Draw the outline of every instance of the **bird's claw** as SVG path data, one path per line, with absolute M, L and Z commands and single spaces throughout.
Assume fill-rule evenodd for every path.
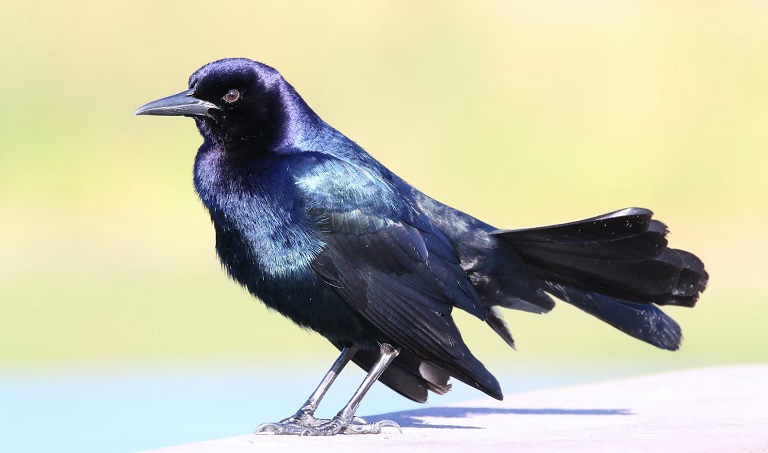
M 254 429 L 254 434 L 282 434 L 287 426 L 299 426 L 297 425 L 292 425 L 288 423 L 279 422 L 277 423 L 265 423 L 261 424 Z
M 371 423 L 353 424 L 347 425 L 341 432 L 345 434 L 377 434 L 381 433 L 383 428 L 391 427 L 397 429 L 402 435 L 402 429 L 396 422 L 389 420 L 382 420 L 380 421 Z
M 299 424 L 291 423 L 278 422 L 276 423 L 265 423 L 260 425 L 254 430 L 254 434 L 264 434 L 287 435 L 304 435 L 304 433 L 312 428 L 311 426 L 303 426 Z
M 390 420 L 384 420 L 372 423 L 368 423 L 363 419 L 359 417 L 355 417 L 349 421 L 344 420 L 338 416 L 330 420 L 316 419 L 310 416 L 310 418 L 303 418 L 303 420 L 299 420 L 295 417 L 290 417 L 280 422 L 260 424 L 255 430 L 254 434 L 296 435 L 303 436 L 331 436 L 337 434 L 377 434 L 381 433 L 383 428 L 391 427 L 396 429 L 402 434 L 400 426 L 395 422 Z M 303 424 L 307 422 L 312 424 Z

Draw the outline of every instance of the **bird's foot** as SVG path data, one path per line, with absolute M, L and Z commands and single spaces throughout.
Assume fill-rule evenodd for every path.
M 312 412 L 301 409 L 295 414 L 276 423 L 271 423 L 263 424 L 256 428 L 256 432 L 269 425 L 289 425 L 307 427 L 312 427 L 327 423 L 331 421 L 330 419 L 325 419 L 315 418 Z M 357 424 L 368 424 L 363 418 L 353 416 L 352 423 Z
M 315 418 L 312 413 L 305 412 L 301 410 L 294 415 L 280 421 L 276 424 L 284 424 L 307 427 L 315 426 L 324 422 L 324 420 Z M 260 425 L 257 429 L 258 430 L 261 426 L 265 425 Z
M 337 416 L 330 420 L 317 419 L 307 413 L 302 416 L 297 414 L 277 423 L 266 423 L 258 426 L 254 432 L 256 434 L 269 434 L 288 435 L 311 436 L 330 436 L 338 434 L 376 434 L 381 433 L 382 429 L 386 427 L 392 427 L 402 432 L 398 424 L 389 420 L 384 420 L 372 423 L 367 423 L 363 418 L 355 417 L 351 420 L 345 420 L 341 417 Z
M 341 432 L 345 434 L 378 434 L 382 432 L 383 428 L 395 428 L 398 432 L 402 434 L 402 430 L 398 423 L 391 420 L 381 420 L 381 421 L 370 423 L 349 423 Z

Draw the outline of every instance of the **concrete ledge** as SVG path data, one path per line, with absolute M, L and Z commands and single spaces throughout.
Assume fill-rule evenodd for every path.
M 184 453 L 282 451 L 322 452 L 327 451 L 385 452 L 412 451 L 470 452 L 509 451 L 593 451 L 768 452 L 768 365 L 744 365 L 682 371 L 593 384 L 508 395 L 505 401 L 499 402 L 488 398 L 450 406 L 428 407 L 424 409 L 365 417 L 370 421 L 389 419 L 397 421 L 403 428 L 403 435 L 396 431 L 378 435 L 340 436 L 329 438 L 303 438 L 266 435 L 246 435 L 154 450 L 158 453 Z

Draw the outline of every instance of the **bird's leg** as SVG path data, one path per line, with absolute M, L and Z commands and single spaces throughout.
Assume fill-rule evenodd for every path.
M 330 388 L 332 384 L 357 351 L 358 347 L 345 347 L 317 387 L 304 404 L 294 415 L 280 422 L 281 423 L 291 423 L 303 426 L 314 426 L 328 420 L 319 420 L 314 418 L 314 414 L 320 402 Z
M 363 398 L 371 387 L 396 357 L 399 353 L 399 349 L 395 349 L 390 345 L 385 343 L 381 345 L 380 353 L 380 357 L 376 364 L 372 367 L 360 386 L 345 407 L 329 422 L 314 429 L 313 432 L 305 433 L 309 435 L 333 435 L 340 432 L 352 434 L 379 434 L 384 427 L 393 427 L 402 432 L 399 425 L 395 422 L 390 420 L 383 420 L 373 423 L 353 423 L 355 414 Z
M 284 426 L 305 427 L 315 426 L 328 421 L 315 419 L 314 414 L 320 402 L 338 375 L 349 362 L 357 351 L 358 347 L 345 347 L 317 387 L 304 404 L 294 415 L 276 423 L 267 423 L 259 425 L 256 429 L 254 433 L 269 432 L 276 432 Z
M 366 393 L 400 352 L 388 344 L 382 344 L 380 357 L 376 364 L 372 367 L 360 386 L 346 405 L 333 419 L 316 425 L 304 426 L 293 424 L 275 424 L 263 425 L 258 428 L 256 432 L 268 432 L 278 434 L 289 434 L 315 436 L 328 436 L 341 433 L 348 434 L 373 434 L 380 433 L 383 427 L 393 427 L 401 430 L 398 424 L 388 419 L 373 423 L 365 423 L 355 419 L 354 415 Z

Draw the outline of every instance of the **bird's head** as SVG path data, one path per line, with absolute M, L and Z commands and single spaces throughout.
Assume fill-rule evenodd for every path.
M 292 88 L 274 68 L 245 58 L 217 60 L 204 66 L 190 76 L 188 90 L 145 104 L 135 111 L 135 115 L 185 116 L 194 118 L 202 135 L 231 148 L 246 145 L 252 149 L 261 145 L 268 146 L 279 140 L 284 132 L 281 126 L 289 122 L 291 116 L 298 116 L 296 111 L 307 108 Z

